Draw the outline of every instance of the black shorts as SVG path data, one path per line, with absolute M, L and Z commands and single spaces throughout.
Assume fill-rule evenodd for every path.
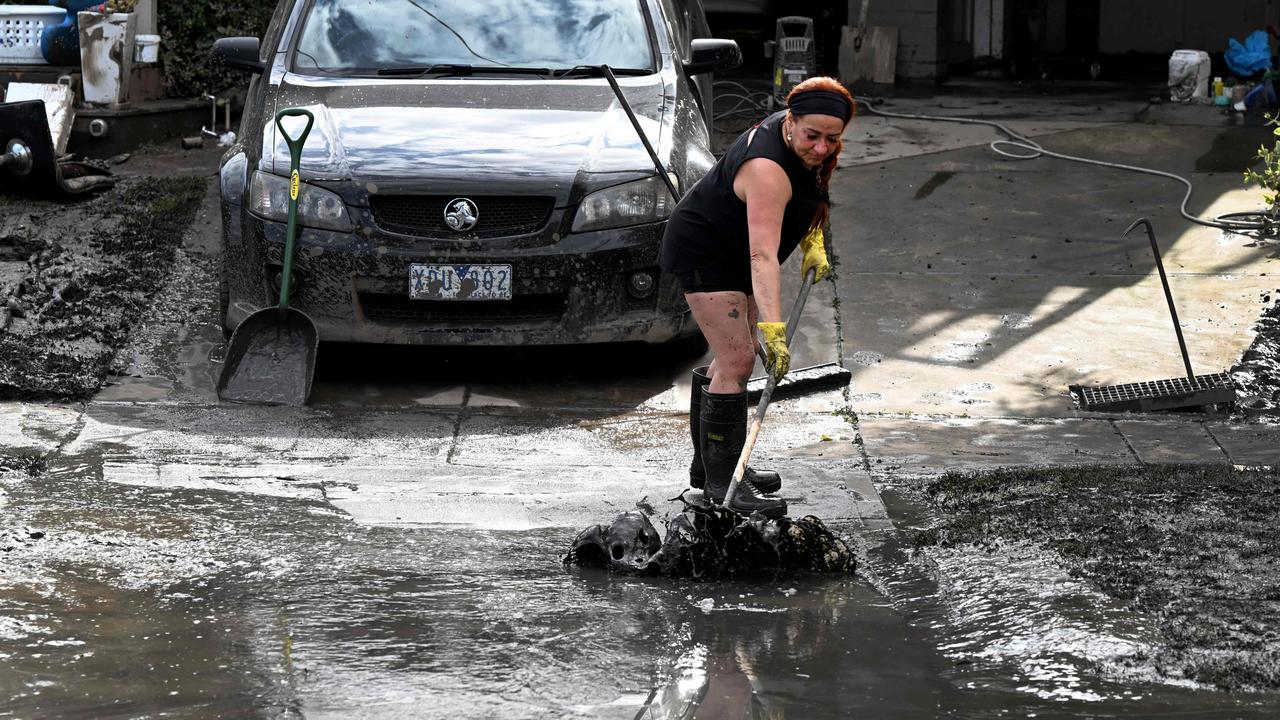
M 685 293 L 736 291 L 750 296 L 753 292 L 748 251 L 744 247 L 740 255 L 682 239 L 699 231 L 688 227 L 677 218 L 672 218 L 667 227 L 660 251 L 659 263 L 663 271 L 676 277 Z
M 684 293 L 720 292 L 727 291 L 741 292 L 748 296 L 754 294 L 750 277 L 743 279 L 739 274 L 728 272 L 722 272 L 715 267 L 708 268 L 697 268 L 682 272 L 673 273 L 679 282 Z

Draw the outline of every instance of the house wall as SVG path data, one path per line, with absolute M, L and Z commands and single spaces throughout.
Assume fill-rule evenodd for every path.
M 894 26 L 899 29 L 899 41 L 896 66 L 896 74 L 900 77 L 915 79 L 932 79 L 940 74 L 938 11 L 939 0 L 872 0 L 869 7 L 868 25 Z M 861 8 L 861 0 L 849 0 L 849 24 L 856 24 Z
M 1140 53 L 1168 53 L 1185 47 L 1219 53 L 1226 49 L 1228 38 L 1240 39 L 1270 23 L 1280 27 L 1280 0 L 1100 0 L 1098 51 L 1103 54 Z M 899 41 L 896 74 L 903 79 L 928 80 L 946 76 L 946 44 L 939 23 L 940 3 L 948 0 L 870 0 L 868 24 L 898 27 Z M 1005 58 L 1012 28 L 1007 24 L 1018 0 L 973 0 L 972 54 L 976 58 Z M 1068 0 L 1045 0 L 1045 49 L 1049 55 L 1062 54 L 1067 46 L 1066 25 Z M 863 0 L 848 0 L 848 24 L 856 24 Z
M 1005 23 L 1005 0 L 974 0 L 974 24 L 973 49 L 975 58 L 1003 58 Z
M 1151 53 L 1168 53 L 1183 48 L 1218 53 L 1225 50 L 1230 36 L 1240 40 L 1255 30 L 1263 29 L 1267 23 L 1280 25 L 1280 3 L 1275 0 L 1130 0 L 1101 0 L 1100 15 L 1099 52 L 1106 55 L 1130 52 Z M 1049 0 L 1046 44 L 1049 54 L 1062 53 L 1065 47 L 1065 21 L 1067 0 Z

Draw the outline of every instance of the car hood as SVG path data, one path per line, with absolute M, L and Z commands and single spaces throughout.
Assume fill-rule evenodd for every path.
M 408 83 L 400 82 L 301 79 L 286 75 L 277 107 L 305 107 L 316 118 L 301 151 L 301 176 L 310 181 L 352 181 L 369 192 L 505 192 L 554 194 L 561 205 L 574 195 L 654 173 L 654 164 L 605 79 L 558 81 L 528 79 L 501 81 L 468 78 Z M 659 75 L 618 79 L 648 138 L 656 148 L 662 147 L 663 84 Z M 262 134 L 262 168 L 280 175 L 288 175 L 289 151 L 273 120 Z M 287 117 L 285 125 L 292 137 L 301 133 L 305 120 Z

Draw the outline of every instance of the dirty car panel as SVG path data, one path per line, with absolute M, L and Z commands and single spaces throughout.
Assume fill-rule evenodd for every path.
M 265 36 L 277 46 L 258 48 L 262 73 L 250 86 L 240 137 L 223 160 L 223 325 L 229 331 L 251 313 L 274 302 L 284 245 L 283 201 L 287 193 L 288 151 L 270 119 L 280 107 L 306 107 L 316 121 L 301 158 L 300 224 L 291 305 L 309 313 L 324 340 L 385 343 L 507 345 L 674 341 L 698 333 L 676 283 L 657 269 L 657 253 L 665 222 L 675 204 L 611 88 L 591 67 L 606 62 L 615 67 L 622 92 L 679 188 L 691 187 L 712 165 L 703 99 L 711 84 L 687 68 L 691 40 L 706 34 L 700 6 L 673 0 L 484 1 L 465 10 L 436 2 L 317 0 L 277 13 Z M 421 285 L 429 269 L 436 283 L 459 281 L 460 289 Z M 571 19 L 553 15 L 564 6 L 578 9 Z M 379 45 L 370 38 L 395 36 Z

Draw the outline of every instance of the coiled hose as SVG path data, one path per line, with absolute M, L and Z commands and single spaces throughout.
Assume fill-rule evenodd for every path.
M 735 134 L 743 131 L 763 118 L 771 112 L 771 95 L 766 92 L 752 91 L 741 83 L 730 81 L 718 81 L 713 84 L 714 98 L 713 129 L 718 132 Z M 725 101 L 733 101 L 729 107 L 722 107 Z M 725 126 L 724 121 L 734 121 L 731 125 Z
M 994 152 L 1009 159 L 1028 160 L 1046 156 L 1074 162 L 1159 176 L 1178 181 L 1187 188 L 1180 206 L 1180 213 L 1187 220 L 1196 224 L 1242 234 L 1275 235 L 1280 228 L 1280 222 L 1265 211 L 1236 212 L 1219 215 L 1213 220 L 1206 220 L 1190 213 L 1187 208 L 1193 189 L 1192 183 L 1184 177 L 1160 170 L 1069 155 L 1048 150 L 1032 140 L 995 121 L 981 119 L 892 112 L 877 109 L 872 102 L 864 98 L 858 98 L 856 103 L 875 115 L 890 118 L 988 125 L 1005 134 L 1007 138 L 993 141 L 989 145 Z

